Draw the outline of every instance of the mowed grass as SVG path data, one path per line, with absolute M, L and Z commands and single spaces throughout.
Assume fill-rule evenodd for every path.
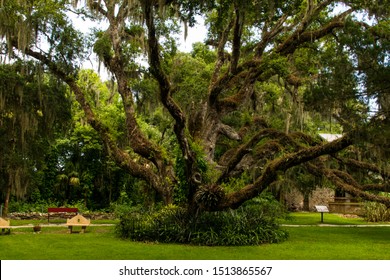
M 262 260 L 390 260 L 390 227 L 318 227 L 314 226 L 306 227 L 284 227 L 290 234 L 288 241 L 278 244 L 267 244 L 259 246 L 221 247 L 194 246 L 171 244 L 141 243 L 118 239 L 115 235 L 115 228 L 111 226 L 103 226 L 99 227 L 88 227 L 86 234 L 67 234 L 67 227 L 43 227 L 41 234 L 34 234 L 31 228 L 21 228 L 13 229 L 10 235 L 0 236 L 0 259 L 5 260 Z M 319 217 L 317 212 L 316 215 L 311 217 L 298 215 L 295 219 L 306 220 L 309 224 Z M 359 223 L 364 221 L 354 221 Z
M 362 217 L 351 215 L 345 215 L 330 213 L 323 213 L 323 224 L 342 225 L 374 225 L 379 223 L 372 223 L 365 221 Z M 286 219 L 280 221 L 281 224 L 298 225 L 321 225 L 321 213 L 305 212 L 296 212 L 294 213 L 290 213 Z M 383 224 L 390 224 L 388 223 L 380 223 Z

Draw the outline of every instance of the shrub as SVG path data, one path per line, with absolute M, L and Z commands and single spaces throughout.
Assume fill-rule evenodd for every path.
M 117 233 L 122 238 L 128 238 L 137 241 L 148 241 L 171 242 L 178 242 L 176 239 L 178 235 L 176 231 L 179 227 L 180 221 L 184 215 L 184 211 L 180 208 L 173 205 L 169 205 L 157 211 L 149 212 L 131 212 L 126 215 L 121 215 L 120 222 L 117 227 Z
M 54 204 L 53 203 L 40 200 L 35 202 L 31 202 L 19 201 L 11 200 L 9 204 L 9 207 L 8 212 L 11 213 L 15 213 L 13 212 L 20 213 L 43 212 L 42 213 L 46 212 L 48 207 L 52 207 L 50 206 Z
M 140 207 L 134 206 L 130 203 L 122 203 L 115 202 L 111 203 L 109 208 L 108 210 L 109 212 L 114 214 L 115 217 L 120 219 L 122 217 L 132 212 L 136 212 L 140 211 Z
M 376 202 L 366 202 L 364 206 L 364 215 L 366 220 L 370 222 L 381 222 L 390 221 L 390 210 L 383 204 Z
M 262 215 L 261 209 L 249 207 L 244 207 L 239 209 L 213 213 L 207 212 L 201 214 L 197 221 L 190 224 L 192 227 L 192 236 L 190 242 L 192 244 L 215 246 L 215 245 L 222 246 L 251 245 L 257 245 L 265 243 L 277 243 L 287 239 L 287 233 L 279 228 L 278 224 L 272 219 L 267 218 Z
M 190 244 L 198 245 L 221 246 L 256 245 L 267 243 L 277 243 L 286 240 L 288 236 L 287 232 L 281 230 L 275 221 L 275 217 L 266 215 L 261 207 L 256 207 L 252 204 L 238 209 L 221 212 L 206 212 L 200 213 L 195 217 L 188 216 L 185 209 L 172 205 L 167 206 L 158 211 L 149 213 L 130 213 L 122 218 L 117 227 L 117 234 L 122 238 L 126 238 L 135 241 Z
M 20 213 L 24 213 L 39 212 L 43 213 L 47 212 L 47 209 L 51 207 L 71 207 L 78 208 L 80 213 L 87 213 L 89 212 L 84 203 L 84 201 L 79 201 L 71 204 L 67 204 L 63 205 L 58 203 L 59 202 L 47 201 L 41 200 L 34 202 L 19 201 L 11 200 L 9 204 L 9 207 L 8 212 L 11 213 L 15 212 Z

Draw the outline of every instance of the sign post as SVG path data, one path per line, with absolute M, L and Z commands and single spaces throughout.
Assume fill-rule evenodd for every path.
M 323 213 L 326 213 L 324 212 L 328 213 L 329 211 L 328 207 L 327 206 L 319 205 L 315 205 L 316 210 L 321 213 L 321 223 L 323 223 Z

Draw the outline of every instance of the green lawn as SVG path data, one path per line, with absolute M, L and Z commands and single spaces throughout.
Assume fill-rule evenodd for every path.
M 321 213 L 296 212 L 298 213 L 290 213 L 286 219 L 280 221 L 281 224 L 300 225 L 317 225 L 321 224 Z M 367 222 L 361 217 L 354 216 L 350 217 L 332 213 L 323 213 L 323 224 L 346 225 L 370 225 L 375 224 Z M 382 223 L 385 224 L 387 223 Z
M 114 236 L 114 227 L 88 227 L 86 234 L 68 234 L 66 227 L 43 228 L 41 234 L 34 234 L 31 228 L 21 228 L 13 229 L 10 235 L 0 236 L 0 259 L 5 260 L 53 260 L 57 259 L 76 260 L 141 260 L 145 259 L 158 260 L 249 260 L 263 259 L 276 260 L 321 260 L 326 259 L 335 260 L 350 259 L 373 260 L 377 259 L 390 260 L 390 227 L 285 227 L 291 236 L 286 242 L 279 244 L 270 244 L 259 246 L 231 247 L 214 247 L 175 245 L 131 242 L 127 240 L 120 240 Z M 312 217 L 299 215 L 294 219 L 299 219 L 309 221 L 314 218 L 318 218 L 318 213 Z

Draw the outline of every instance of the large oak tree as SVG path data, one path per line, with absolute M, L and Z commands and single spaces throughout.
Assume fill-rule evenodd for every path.
M 113 0 L 57 1 L 43 0 L 19 1 L 3 0 L 0 7 L 0 33 L 3 37 L 3 46 L 10 58 L 35 59 L 73 91 L 84 112 L 89 124 L 99 133 L 113 158 L 125 171 L 148 182 L 167 204 L 173 202 L 175 192 L 184 193 L 188 211 L 195 212 L 200 209 L 215 211 L 237 207 L 260 194 L 282 177 L 287 170 L 299 165 L 307 172 L 319 178 L 326 178 L 337 187 L 364 199 L 379 201 L 390 207 L 390 199 L 378 194 L 389 190 L 387 182 L 389 177 L 386 136 L 389 132 L 389 6 L 388 1 L 353 0 L 349 1 L 322 0 L 288 1 L 262 0 L 247 1 L 239 0 L 164 0 Z M 125 132 L 128 144 L 118 143 L 111 128 L 96 113 L 84 90 L 77 82 L 77 74 L 81 63 L 92 49 L 111 74 L 121 98 L 126 121 Z M 202 78 L 206 86 L 201 94 L 185 96 L 182 89 L 184 79 L 179 79 L 177 73 L 196 76 L 200 68 L 182 69 L 172 41 L 175 23 L 195 24 L 196 15 L 203 15 L 209 31 L 202 54 L 209 53 L 206 64 L 212 66 L 210 72 Z M 152 80 L 149 89 L 158 106 L 162 106 L 172 125 L 161 131 L 162 135 L 168 130 L 175 136 L 175 141 L 167 148 L 147 136 L 140 123 L 139 96 L 146 93 L 135 88 L 136 82 Z M 322 141 L 304 125 L 304 115 L 313 112 L 332 119 L 342 129 L 343 137 L 331 142 Z M 73 25 L 69 15 L 76 14 L 97 22 L 106 27 L 97 31 L 91 36 L 84 35 Z M 224 183 L 248 171 L 253 176 L 242 188 L 226 191 Z M 136 61 L 145 54 L 149 60 L 147 69 Z M 180 154 L 175 162 L 174 147 L 178 147 Z M 237 115 L 246 116 L 245 121 L 237 121 Z M 276 119 L 282 119 L 283 126 L 276 124 Z M 199 54 L 194 50 L 193 57 Z

